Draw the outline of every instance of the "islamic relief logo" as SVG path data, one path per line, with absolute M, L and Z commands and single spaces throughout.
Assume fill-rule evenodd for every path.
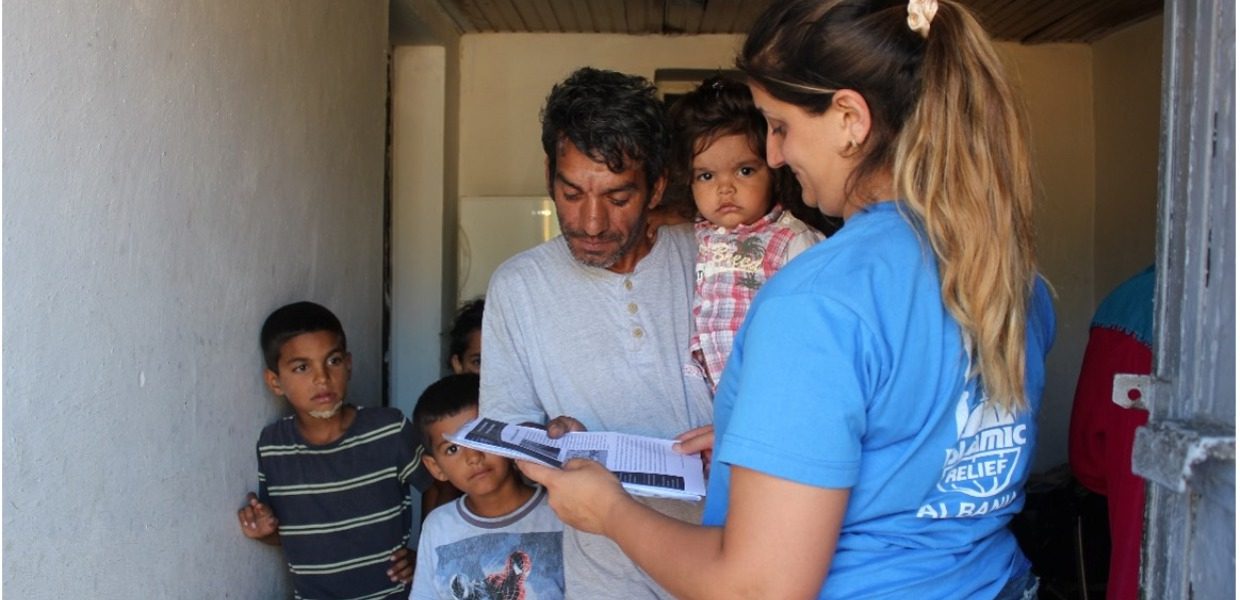
M 1028 424 L 1018 423 L 1011 412 L 998 407 L 987 406 L 985 401 L 971 402 L 971 393 L 966 390 L 961 396 L 956 408 L 957 444 L 947 449 L 942 475 L 937 487 L 938 491 L 959 493 L 975 498 L 990 498 L 1008 490 L 1018 466 L 1023 448 L 1027 441 Z

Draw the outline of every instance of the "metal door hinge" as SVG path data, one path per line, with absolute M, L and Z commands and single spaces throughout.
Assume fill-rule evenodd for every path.
M 1112 402 L 1117 405 L 1126 409 L 1149 410 L 1154 387 L 1152 375 L 1116 374 L 1113 379 Z

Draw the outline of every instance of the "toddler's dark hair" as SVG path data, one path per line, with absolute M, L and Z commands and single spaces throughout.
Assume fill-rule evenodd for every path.
M 449 333 L 449 355 L 447 367 L 451 368 L 451 356 L 463 357 L 468 345 L 469 335 L 473 332 L 481 329 L 485 302 L 484 298 L 479 297 L 466 302 L 458 309 Z
M 302 301 L 282 306 L 271 313 L 264 322 L 260 334 L 260 346 L 267 369 L 277 373 L 281 347 L 288 341 L 301 334 L 325 331 L 335 334 L 338 338 L 341 348 L 347 350 L 347 339 L 341 323 L 330 310 L 314 302 Z
M 754 105 L 750 91 L 744 83 L 722 76 L 715 76 L 703 81 L 698 88 L 679 99 L 671 108 L 674 135 L 673 152 L 674 178 L 686 182 L 691 180 L 693 158 L 720 137 L 732 135 L 744 135 L 755 154 L 765 161 L 766 154 L 765 143 L 767 129 L 765 119 Z
M 456 414 L 465 409 L 478 406 L 479 400 L 480 379 L 478 374 L 465 374 L 447 375 L 426 388 L 417 401 L 413 413 L 413 421 L 419 432 L 424 446 L 430 451 L 427 429 L 431 424 Z

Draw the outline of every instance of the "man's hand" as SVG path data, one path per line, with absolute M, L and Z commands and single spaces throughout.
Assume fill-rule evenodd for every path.
M 603 466 L 592 460 L 578 458 L 566 462 L 562 470 L 518 459 L 515 463 L 525 476 L 541 484 L 547 489 L 549 504 L 563 522 L 581 531 L 606 535 L 605 531 L 616 507 L 633 500 L 622 488 L 617 478 Z
M 682 454 L 691 454 L 700 451 L 703 464 L 704 473 L 708 479 L 713 456 L 714 434 L 714 428 L 712 424 L 690 430 L 681 434 L 676 438 L 677 442 L 673 448 Z
M 246 505 L 238 510 L 238 519 L 244 535 L 249 538 L 271 543 L 278 543 L 272 536 L 278 533 L 278 521 L 271 510 L 270 507 L 260 502 L 254 493 L 250 492 L 246 498 Z
M 581 422 L 574 418 L 565 415 L 561 415 L 553 419 L 547 423 L 546 428 L 548 436 L 553 439 L 559 438 L 570 432 L 583 432 L 587 430 Z
M 402 547 L 395 551 L 390 557 L 391 567 L 387 570 L 387 574 L 393 582 L 409 583 L 412 578 L 414 570 L 414 564 L 416 555 L 408 547 Z
M 692 222 L 696 209 L 691 204 L 686 206 L 682 209 L 665 204 L 661 204 L 647 213 L 647 228 L 646 235 L 649 240 L 654 241 L 657 237 L 657 230 L 664 226 Z

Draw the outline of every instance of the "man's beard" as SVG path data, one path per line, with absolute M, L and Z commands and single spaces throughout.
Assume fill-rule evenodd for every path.
M 334 417 L 341 409 L 343 405 L 343 400 L 340 400 L 331 407 L 327 409 L 307 412 L 309 415 L 315 418 L 322 419 L 328 419 Z
M 630 231 L 628 239 L 620 240 L 618 235 L 590 236 L 581 231 L 566 228 L 564 222 L 559 222 L 561 231 L 565 238 L 573 258 L 580 263 L 587 266 L 605 269 L 612 267 L 631 251 L 645 233 L 647 218 L 647 211 L 643 210 L 639 219 Z M 601 257 L 580 253 L 573 243 L 573 239 L 595 239 L 605 241 L 621 241 L 620 245 L 614 253 Z

